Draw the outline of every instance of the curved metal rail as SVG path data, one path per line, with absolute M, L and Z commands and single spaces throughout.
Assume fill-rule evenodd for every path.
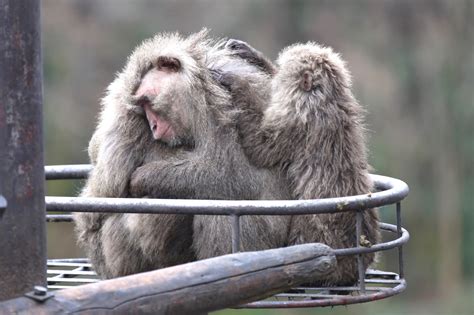
M 182 214 L 219 215 L 285 215 L 331 213 L 346 211 L 363 210 L 400 202 L 408 195 L 409 187 L 401 180 L 379 175 L 371 175 L 376 189 L 381 191 L 360 195 L 344 197 L 307 200 L 254 200 L 250 201 L 220 200 L 172 199 L 109 198 L 61 197 L 46 197 L 47 209 L 49 211 L 94 212 L 114 213 L 118 212 L 137 213 Z M 75 179 L 86 178 L 88 173 L 92 168 L 88 165 L 65 165 L 63 166 L 49 166 L 45 167 L 46 179 Z
M 334 249 L 335 256 L 356 255 L 358 259 L 359 271 L 359 285 L 349 287 L 328 287 L 320 288 L 300 286 L 290 292 L 278 294 L 269 299 L 239 306 L 245 308 L 292 308 L 343 305 L 373 301 L 393 296 L 405 290 L 406 284 L 403 273 L 403 254 L 402 247 L 409 239 L 409 233 L 401 225 L 401 202 L 408 194 L 409 188 L 403 181 L 385 176 L 371 175 L 376 191 L 362 195 L 310 200 L 257 200 L 249 201 L 215 200 L 111 198 L 57 197 L 46 197 L 47 212 L 76 212 L 137 213 L 174 214 L 227 215 L 232 222 L 232 251 L 238 253 L 240 241 L 240 215 L 295 215 L 329 213 L 348 211 L 356 211 L 356 239 L 360 240 L 361 234 L 362 211 L 387 205 L 396 204 L 397 224 L 379 223 L 380 229 L 396 234 L 397 238 L 368 247 L 364 247 L 359 244 L 355 247 Z M 48 260 L 48 283 L 50 289 L 60 289 L 80 284 L 98 281 L 89 263 L 84 259 Z M 363 269 L 361 259 L 362 254 L 388 250 L 398 248 L 399 264 L 399 273 Z M 46 180 L 65 179 L 85 179 L 93 167 L 89 165 L 60 165 L 45 167 Z M 73 222 L 72 214 L 47 214 L 47 222 Z

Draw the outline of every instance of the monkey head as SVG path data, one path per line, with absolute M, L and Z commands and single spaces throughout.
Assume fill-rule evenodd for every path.
M 205 30 L 183 39 L 179 34 L 159 34 L 138 46 L 129 58 L 125 67 L 108 89 L 104 102 L 108 102 L 112 98 L 117 106 L 122 107 L 117 110 L 123 112 L 127 115 L 137 115 L 143 117 L 143 123 L 147 125 L 151 139 L 172 147 L 183 146 L 192 147 L 199 128 L 195 125 L 200 124 L 206 101 L 206 81 L 208 77 L 208 70 L 204 64 L 206 53 L 209 49 L 210 40 L 207 39 L 207 32 Z
M 350 95 L 351 77 L 342 58 L 329 47 L 325 47 L 312 42 L 304 44 L 295 44 L 284 49 L 279 55 L 277 62 L 278 70 L 272 82 L 273 100 L 285 99 L 293 101 L 284 103 L 272 101 L 270 107 L 274 107 L 274 112 L 281 112 L 284 117 L 295 110 L 301 122 L 308 122 L 314 114 L 335 115 L 345 103 L 353 103 L 352 99 L 343 100 L 346 95 Z

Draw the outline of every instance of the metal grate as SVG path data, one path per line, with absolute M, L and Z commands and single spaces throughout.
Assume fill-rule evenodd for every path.
M 53 290 L 70 288 L 70 287 L 83 284 L 98 282 L 99 280 L 95 272 L 93 271 L 92 266 L 87 259 L 58 259 L 56 260 L 48 260 L 47 267 L 47 277 L 48 289 Z
M 366 271 L 365 286 L 365 293 L 361 293 L 359 286 L 323 287 L 305 287 L 307 286 L 295 287 L 291 292 L 281 293 L 276 295 L 268 299 L 244 305 L 240 308 L 291 308 L 344 305 L 359 303 L 377 300 L 392 296 L 401 292 L 406 288 L 406 284 L 405 280 L 400 278 L 396 273 L 370 269 Z
M 379 228 L 383 231 L 395 236 L 395 238 L 365 248 L 358 244 L 351 248 L 334 249 L 335 256 L 354 255 L 358 256 L 359 274 L 358 285 L 346 287 L 311 287 L 301 286 L 264 300 L 243 305 L 238 308 L 290 308 L 344 305 L 367 302 L 386 298 L 404 291 L 407 285 L 403 273 L 403 245 L 409 240 L 409 234 L 401 225 L 401 200 L 408 195 L 408 186 L 402 181 L 385 176 L 371 175 L 377 192 L 364 195 L 313 200 L 262 201 L 198 200 L 137 199 L 127 198 L 92 198 L 70 197 L 46 197 L 47 211 L 76 212 L 97 212 L 118 213 L 131 212 L 135 213 L 223 215 L 228 215 L 232 223 L 232 251 L 238 253 L 240 242 L 240 215 L 284 215 L 330 213 L 345 211 L 356 211 L 356 239 L 360 239 L 362 216 L 363 211 L 371 208 L 395 204 L 397 224 L 379 223 Z M 57 259 L 48 261 L 48 288 L 54 290 L 67 288 L 73 286 L 100 281 L 86 259 Z M 398 273 L 375 270 L 364 270 L 361 260 L 361 254 L 388 250 L 398 249 Z M 46 179 L 85 179 L 92 166 L 86 165 L 46 166 Z M 47 222 L 73 222 L 72 214 L 48 214 L 46 218 Z
M 274 295 L 274 296 L 264 300 L 240 306 L 239 308 L 291 308 L 324 306 L 345 305 L 365 302 L 377 300 L 389 297 L 397 294 L 403 291 L 406 287 L 405 279 L 401 279 L 397 273 L 370 269 L 366 271 L 365 284 L 365 293 L 361 293 L 359 286 L 321 287 L 314 287 L 302 286 L 293 288 L 291 291 Z M 47 280 L 49 290 L 55 290 L 71 288 L 73 286 L 96 282 L 100 281 L 92 268 L 91 264 L 85 259 L 56 259 L 48 261 Z

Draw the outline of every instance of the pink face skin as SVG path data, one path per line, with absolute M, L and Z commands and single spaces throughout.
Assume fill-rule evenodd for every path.
M 160 87 L 163 86 L 164 81 L 168 79 L 170 75 L 179 70 L 180 65 L 178 60 L 169 58 L 158 60 L 158 66 L 149 70 L 143 78 L 135 94 L 137 97 L 146 96 L 150 99 L 152 99 L 161 93 Z M 154 139 L 163 141 L 164 142 L 171 142 L 176 136 L 173 126 L 164 118 L 152 110 L 152 104 L 146 103 L 142 105 L 145 112 Z
M 150 104 L 145 104 L 143 107 L 145 111 L 148 122 L 154 138 L 156 140 L 161 140 L 166 142 L 170 142 L 175 136 L 175 133 L 170 123 L 169 123 L 160 116 L 153 111 Z

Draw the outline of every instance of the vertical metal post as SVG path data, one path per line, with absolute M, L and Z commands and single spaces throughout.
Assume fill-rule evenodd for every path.
M 42 76 L 40 26 L 40 0 L 0 0 L 0 194 L 4 196 L 9 204 L 0 221 L 0 300 L 10 299 L 32 290 L 34 285 L 46 285 L 46 252 L 43 145 L 42 134 Z
M 399 201 L 396 205 L 397 226 L 397 228 L 398 237 L 401 237 L 402 233 L 401 226 L 401 204 Z M 401 244 L 398 248 L 399 264 L 399 272 L 400 278 L 404 278 L 404 274 L 403 257 L 403 248 Z
M 240 216 L 238 215 L 231 215 L 232 229 L 232 253 L 236 253 L 240 251 Z
M 365 269 L 363 263 L 362 256 L 361 254 L 357 254 L 358 273 L 359 277 L 359 282 L 360 292 L 365 295 Z M 356 247 L 361 247 L 360 242 L 362 228 L 362 224 L 363 214 L 362 210 L 358 210 L 356 216 Z

